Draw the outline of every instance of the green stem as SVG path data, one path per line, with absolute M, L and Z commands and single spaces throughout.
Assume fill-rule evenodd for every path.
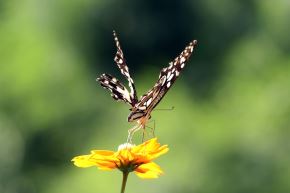
M 125 191 L 126 184 L 129 172 L 123 172 L 123 178 L 122 182 L 121 193 L 124 193 Z

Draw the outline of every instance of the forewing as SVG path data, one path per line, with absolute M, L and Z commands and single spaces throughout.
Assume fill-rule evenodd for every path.
M 122 83 L 114 77 L 108 74 L 102 74 L 97 80 L 101 85 L 102 87 L 110 91 L 113 98 L 114 99 L 118 101 L 122 101 L 132 106 L 132 103 L 129 91 L 128 91 Z
M 197 44 L 197 40 L 193 40 L 181 53 L 181 54 L 172 61 L 168 67 L 162 69 L 160 73 L 159 78 L 154 87 L 141 97 L 140 101 L 136 104 L 135 109 L 142 110 L 147 110 L 149 114 L 153 109 L 161 100 L 162 99 L 178 77 L 181 71 L 185 66 L 186 61 L 187 62 L 191 55 L 193 51 L 194 46 Z
M 127 65 L 124 57 L 123 52 L 120 45 L 117 35 L 115 31 L 113 31 L 114 39 L 116 44 L 117 50 L 114 60 L 119 68 L 122 74 L 125 76 L 129 83 L 130 91 L 130 95 L 132 103 L 132 105 L 134 105 L 136 104 L 138 100 L 136 91 L 135 87 L 134 82 L 130 75 L 128 66 Z

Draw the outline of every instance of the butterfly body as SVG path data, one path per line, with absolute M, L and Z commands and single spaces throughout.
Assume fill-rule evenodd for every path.
M 151 114 L 152 110 L 156 107 L 171 87 L 180 74 L 181 70 L 185 67 L 185 62 L 187 62 L 193 51 L 194 46 L 198 43 L 194 40 L 182 51 L 180 55 L 170 62 L 168 67 L 162 69 L 159 75 L 159 77 L 155 85 L 145 94 L 138 100 L 134 82 L 130 75 L 129 70 L 127 65 L 119 42 L 117 36 L 115 32 L 113 32 L 114 38 L 116 44 L 117 50 L 114 60 L 119 68 L 121 72 L 126 78 L 129 81 L 130 93 L 127 89 L 121 82 L 114 77 L 108 74 L 103 74 L 96 80 L 100 82 L 101 86 L 110 91 L 113 98 L 118 101 L 123 101 L 131 106 L 130 110 L 131 112 L 128 117 L 128 122 L 137 122 L 137 127 L 133 128 L 145 128 L 147 121 L 151 118 Z

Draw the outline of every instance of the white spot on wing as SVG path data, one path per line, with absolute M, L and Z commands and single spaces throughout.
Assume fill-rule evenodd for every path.
M 183 56 L 180 61 L 180 63 L 184 63 L 185 62 L 185 58 Z
M 130 77 L 129 73 L 128 72 L 124 72 L 125 76 Z
M 117 91 L 120 93 L 124 94 L 124 90 L 119 87 L 117 87 Z
M 180 67 L 183 68 L 184 68 L 185 64 L 186 63 L 182 63 Z
M 140 110 L 145 110 L 147 108 L 144 106 L 139 107 Z
M 171 71 L 168 71 L 167 76 L 167 80 L 171 74 Z
M 162 85 L 161 83 L 162 87 L 164 85 L 166 81 L 166 77 L 164 75 L 162 78 Z
M 170 64 L 169 68 L 170 70 L 173 66 L 173 63 L 171 61 Z
M 151 104 L 152 100 L 152 98 L 150 98 L 146 103 L 147 107 L 148 106 Z
M 171 81 L 172 77 L 173 79 L 174 74 L 171 74 L 169 78 L 167 78 L 167 81 Z
M 167 84 L 167 88 L 169 88 L 171 84 L 169 81 Z

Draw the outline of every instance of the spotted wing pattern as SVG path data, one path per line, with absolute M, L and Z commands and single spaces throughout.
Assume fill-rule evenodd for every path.
M 129 91 L 126 88 L 121 82 L 114 77 L 108 74 L 102 74 L 97 80 L 99 81 L 102 87 L 110 91 L 113 98 L 114 99 L 118 101 L 122 101 L 132 106 L 133 108 L 132 101 Z
M 198 43 L 195 39 L 186 47 L 182 53 L 171 62 L 170 62 L 168 67 L 162 69 L 162 70 L 159 75 L 159 79 L 158 80 L 152 89 L 150 89 L 147 93 L 142 96 L 141 96 L 140 100 L 135 106 L 132 110 L 132 113 L 128 117 L 129 121 L 131 116 L 134 120 L 134 116 L 139 118 L 139 116 L 135 116 L 134 114 L 143 114 L 143 116 L 150 113 L 154 108 L 161 100 L 173 84 L 179 75 L 181 71 L 185 66 L 186 61 L 187 62 L 191 55 L 193 51 L 194 46 Z
M 120 45 L 117 35 L 115 31 L 113 31 L 114 39 L 116 44 L 117 50 L 114 60 L 119 68 L 122 74 L 125 76 L 129 83 L 130 91 L 131 104 L 134 106 L 138 101 L 137 94 L 135 87 L 134 82 L 130 75 L 129 70 L 124 57 L 123 52 Z
M 115 43 L 116 43 L 117 51 L 114 60 L 119 68 L 121 72 L 126 78 L 129 81 L 130 93 L 126 88 L 121 82 L 114 77 L 108 74 L 102 74 L 97 80 L 100 82 L 101 86 L 110 91 L 113 98 L 118 101 L 123 101 L 131 106 L 131 112 L 128 118 L 128 121 L 133 121 L 149 115 L 150 116 L 151 111 L 155 108 L 171 87 L 179 75 L 181 71 L 190 57 L 197 42 L 196 40 L 192 41 L 182 52 L 182 53 L 171 62 L 170 62 L 168 67 L 162 69 L 159 75 L 159 78 L 153 88 L 143 95 L 139 101 L 138 100 L 136 91 L 133 80 L 130 75 L 129 70 L 124 57 L 119 41 L 115 32 L 113 32 Z

